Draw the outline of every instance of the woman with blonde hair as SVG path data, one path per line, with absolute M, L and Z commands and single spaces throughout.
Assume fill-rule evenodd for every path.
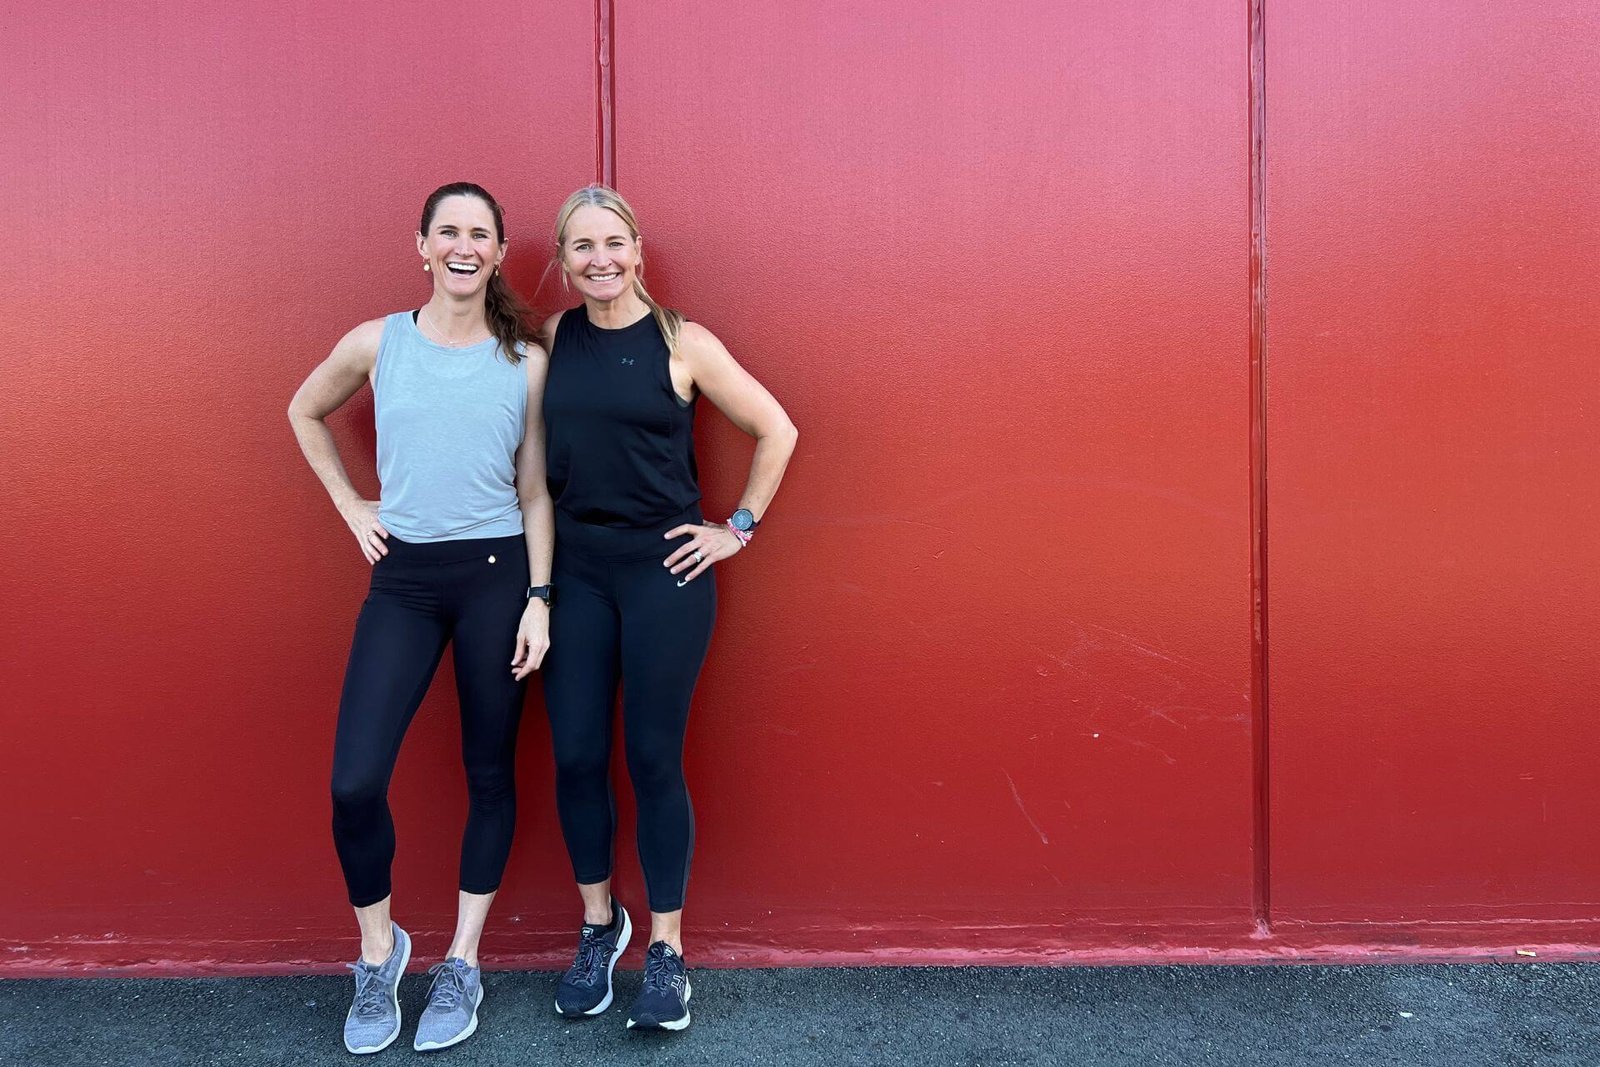
M 558 810 L 585 913 L 576 958 L 557 988 L 556 1011 L 569 1018 L 598 1015 L 613 1002 L 611 972 L 633 933 L 631 916 L 611 895 L 615 819 L 609 775 L 612 712 L 621 682 L 625 755 L 638 807 L 638 845 L 651 914 L 644 983 L 626 1021 L 629 1027 L 681 1030 L 691 1022 L 681 926 L 695 826 L 681 761 L 692 694 L 710 642 L 716 598 L 712 567 L 750 546 L 795 447 L 797 432 L 777 400 L 738 364 L 710 331 L 657 304 L 643 284 L 643 243 L 633 211 L 616 191 L 596 184 L 576 191 L 562 206 L 556 224 L 556 254 L 563 279 L 584 302 L 547 320 L 540 334 L 551 360 L 543 397 L 548 473 L 556 530 L 550 649 L 542 672 L 555 756 Z M 704 521 L 692 434 L 697 399 L 702 395 L 757 441 L 749 475 L 737 507 L 724 522 Z

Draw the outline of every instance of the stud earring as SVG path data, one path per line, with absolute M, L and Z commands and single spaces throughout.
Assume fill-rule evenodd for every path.
M 429 263 L 425 261 L 423 265 L 423 270 L 426 272 L 431 272 L 431 267 Z

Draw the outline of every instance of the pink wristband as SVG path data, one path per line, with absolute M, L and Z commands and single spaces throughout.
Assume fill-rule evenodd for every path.
M 748 545 L 753 536 L 752 532 L 740 530 L 732 524 L 731 520 L 725 522 L 726 527 L 733 533 L 740 542 L 742 547 Z

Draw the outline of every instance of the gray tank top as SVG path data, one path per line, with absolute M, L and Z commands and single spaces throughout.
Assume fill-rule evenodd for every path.
M 502 537 L 522 533 L 523 524 L 514 481 L 514 455 L 524 436 L 528 385 L 526 368 L 500 357 L 495 338 L 461 349 L 434 344 L 421 333 L 408 311 L 386 317 L 373 379 L 377 441 L 377 463 L 381 489 L 379 521 L 394 535 L 406 542 L 434 542 L 452 539 Z

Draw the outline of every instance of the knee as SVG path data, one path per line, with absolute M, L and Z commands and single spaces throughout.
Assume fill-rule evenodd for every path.
M 386 782 L 376 775 L 355 773 L 343 773 L 334 775 L 331 784 L 331 796 L 336 816 L 357 816 L 383 803 L 386 793 Z
M 592 780 L 605 780 L 608 775 L 608 757 L 603 748 L 573 746 L 556 748 L 555 757 L 557 779 L 564 784 L 577 784 Z
M 515 777 L 513 764 L 496 761 L 482 764 L 469 764 L 466 768 L 466 773 L 470 804 L 479 809 L 507 804 L 515 805 Z
M 683 789 L 683 776 L 681 755 L 676 752 L 667 752 L 660 749 L 650 750 L 628 746 L 627 759 L 630 778 L 637 794 L 643 796 L 659 795 Z

